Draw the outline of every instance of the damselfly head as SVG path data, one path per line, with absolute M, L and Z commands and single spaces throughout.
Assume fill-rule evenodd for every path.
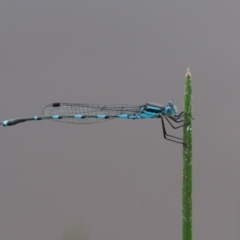
M 170 115 L 168 116 L 173 115 L 177 114 L 177 108 L 173 101 L 169 101 L 165 107 L 164 110 L 164 114 L 166 115 Z

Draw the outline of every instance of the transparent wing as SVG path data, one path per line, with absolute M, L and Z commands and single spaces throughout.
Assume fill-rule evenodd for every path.
M 47 116 L 58 115 L 65 117 L 61 119 L 53 119 L 54 121 L 58 121 L 68 123 L 76 123 L 80 124 L 85 123 L 94 123 L 106 121 L 115 118 L 120 114 L 126 114 L 135 115 L 135 114 L 140 112 L 141 110 L 141 106 L 128 105 L 124 104 L 112 105 L 87 104 L 72 103 L 55 103 L 46 106 L 43 111 L 43 115 L 49 117 Z M 98 119 L 97 115 L 102 115 L 100 114 L 106 115 L 110 118 L 105 119 L 99 118 Z M 75 114 L 80 114 L 84 116 L 86 117 L 84 118 L 74 118 Z

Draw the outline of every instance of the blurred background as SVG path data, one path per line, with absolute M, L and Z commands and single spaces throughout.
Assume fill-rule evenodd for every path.
M 120 0 L 74 0 L 70 1 L 54 0 L 30 0 L 6 1 L 2 0 L 0 11 L 0 83 L 0 120 L 12 118 L 40 115 L 45 105 L 55 102 L 114 104 L 124 103 L 138 105 L 150 102 L 163 104 L 172 99 L 182 111 L 185 73 L 188 66 L 193 76 L 193 113 L 195 119 L 193 125 L 193 236 L 195 240 L 210 239 L 239 239 L 240 213 L 240 182 L 239 135 L 240 49 L 240 2 L 236 0 L 224 1 L 212 1 Z M 23 123 L 12 127 L 0 128 L 0 239 L 39 240 L 89 239 L 94 240 L 167 239 L 176 240 L 181 238 L 182 214 L 182 146 L 165 140 L 162 135 L 161 122 L 157 120 L 114 120 L 92 125 L 75 125 L 44 121 Z M 168 130 L 181 137 L 181 131 Z M 71 237 L 74 231 L 78 237 Z

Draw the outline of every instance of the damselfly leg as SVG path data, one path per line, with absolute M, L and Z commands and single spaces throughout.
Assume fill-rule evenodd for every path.
M 177 141 L 179 140 L 183 140 L 182 138 L 176 137 L 167 133 L 166 131 L 165 122 L 164 124 L 164 120 L 161 116 L 162 127 L 163 131 L 163 135 L 166 140 L 181 144 L 186 145 L 182 142 L 184 141 Z M 177 140 L 174 140 L 175 139 Z

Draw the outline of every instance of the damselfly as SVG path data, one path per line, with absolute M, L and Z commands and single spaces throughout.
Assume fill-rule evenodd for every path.
M 87 104 L 71 103 L 54 103 L 46 106 L 43 111 L 43 116 L 36 116 L 23 118 L 19 118 L 7 120 L 3 121 L 0 125 L 5 126 L 12 126 L 22 122 L 44 120 L 51 120 L 68 123 L 74 123 L 79 124 L 86 123 L 96 123 L 118 118 L 119 119 L 149 119 L 160 118 L 162 123 L 163 135 L 165 139 L 177 143 L 184 144 L 181 138 L 171 135 L 166 132 L 165 124 L 164 119 L 168 122 L 172 128 L 176 129 L 184 126 L 180 123 L 182 123 L 183 112 L 177 115 L 177 109 L 173 102 L 169 101 L 165 106 L 159 105 L 159 104 L 147 103 L 138 106 L 124 104 L 112 105 Z M 177 126 L 173 125 L 172 121 L 181 124 Z

